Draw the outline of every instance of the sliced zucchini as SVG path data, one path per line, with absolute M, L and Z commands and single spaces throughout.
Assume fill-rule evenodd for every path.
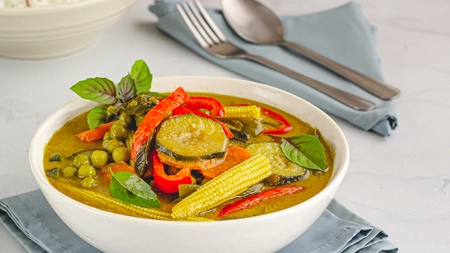
M 156 135 L 156 141 L 155 148 L 162 153 L 171 156 L 180 161 L 190 161 L 202 159 L 222 158 L 227 150 L 228 140 L 221 125 L 213 120 L 192 114 L 186 114 L 171 118 L 163 122 L 159 130 Z
M 247 146 L 247 148 L 253 155 L 260 154 L 266 156 L 270 161 L 272 169 L 273 174 L 263 181 L 265 183 L 274 186 L 282 185 L 305 179 L 309 176 L 309 171 L 306 169 L 288 160 L 280 148 L 280 144 L 271 142 L 265 142 L 263 143 L 258 143 L 252 144 Z

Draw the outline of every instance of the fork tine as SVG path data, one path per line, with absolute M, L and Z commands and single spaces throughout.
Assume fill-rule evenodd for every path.
M 185 1 L 182 5 L 184 10 L 187 14 L 193 24 L 197 30 L 203 38 L 210 46 L 214 45 L 214 43 L 211 39 L 206 33 L 205 31 L 199 23 L 197 19 L 186 3 Z
M 188 17 L 186 13 L 183 9 L 183 8 L 180 4 L 176 4 L 176 7 L 184 22 L 192 33 L 198 42 L 203 48 L 207 48 L 209 45 L 206 40 L 202 37 L 194 26 L 190 19 Z
M 213 20 L 211 18 L 204 8 L 198 0 L 195 0 L 195 2 L 202 15 L 211 28 L 214 32 L 219 37 L 222 42 L 226 42 L 227 40 L 225 36 L 217 26 Z
M 209 25 L 206 23 L 204 19 L 197 10 L 198 9 L 194 6 L 193 2 L 188 2 L 188 4 L 193 13 L 196 17 L 200 24 L 213 41 L 217 44 L 221 43 L 220 42 L 219 38 L 216 35 L 211 29 Z

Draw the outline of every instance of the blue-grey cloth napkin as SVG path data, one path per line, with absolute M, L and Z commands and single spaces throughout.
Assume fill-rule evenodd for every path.
M 86 243 L 66 226 L 59 218 L 47 202 L 40 190 L 30 192 L 10 197 L 0 200 L 0 221 L 17 240 L 24 247 L 30 252 L 72 252 L 95 253 L 100 251 Z M 373 253 L 377 252 L 394 253 L 398 251 L 397 247 L 387 240 L 387 234 L 347 209 L 336 200 L 332 200 L 326 210 L 319 218 L 305 233 L 290 244 L 277 253 L 349 253 L 356 252 Z
M 391 132 L 397 125 L 396 115 L 393 102 L 381 100 L 311 61 L 277 46 L 267 46 L 251 44 L 246 42 L 235 34 L 227 24 L 221 12 L 215 9 L 206 9 L 223 32 L 229 41 L 241 47 L 250 53 L 263 56 L 282 65 L 319 81 L 364 98 L 376 104 L 377 109 L 364 112 L 352 109 L 306 85 L 274 70 L 250 61 L 241 59 L 220 59 L 210 54 L 199 45 L 177 12 L 175 6 L 176 2 L 157 0 L 150 10 L 159 17 L 158 28 L 208 60 L 252 80 L 280 88 L 296 95 L 312 103 L 327 112 L 339 117 L 364 130 L 371 130 L 383 136 L 389 136 Z M 368 25 L 359 6 L 355 3 L 350 3 L 334 9 L 318 13 L 301 16 L 285 16 L 281 18 L 285 27 L 286 39 L 303 45 L 337 62 L 377 79 L 383 79 L 379 60 L 375 48 L 375 28 Z

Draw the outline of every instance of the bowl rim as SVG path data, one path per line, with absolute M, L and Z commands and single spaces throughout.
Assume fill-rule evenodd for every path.
M 348 169 L 349 161 L 349 148 L 347 140 L 342 130 L 332 118 L 320 109 L 302 98 L 281 89 L 265 84 L 257 82 L 235 78 L 208 76 L 164 76 L 153 78 L 153 84 L 160 79 L 204 79 L 212 81 L 217 80 L 249 83 L 257 86 L 269 91 L 275 91 L 285 96 L 294 97 L 307 105 L 317 113 L 326 118 L 333 127 L 337 130 L 338 138 L 343 141 L 343 158 L 341 167 L 332 177 L 330 181 L 325 188 L 315 195 L 307 200 L 301 203 L 288 208 L 271 213 L 251 217 L 228 220 L 221 220 L 218 222 L 195 222 L 173 221 L 158 220 L 131 216 L 110 212 L 89 206 L 73 199 L 65 195 L 52 186 L 46 178 L 44 173 L 37 171 L 43 169 L 42 161 L 38 161 L 36 157 L 34 156 L 35 152 L 44 152 L 35 144 L 39 138 L 50 119 L 61 113 L 67 106 L 77 103 L 84 103 L 85 106 L 96 103 L 79 98 L 73 99 L 52 113 L 44 120 L 36 131 L 30 144 L 29 161 L 33 175 L 39 186 L 43 192 L 50 191 L 63 200 L 85 210 L 105 217 L 123 220 L 124 219 L 132 221 L 144 222 L 153 225 L 153 226 L 171 224 L 171 226 L 187 226 L 191 227 L 218 226 L 232 226 L 244 223 L 258 222 L 262 220 L 272 219 L 298 208 L 307 208 L 307 206 L 318 204 L 321 200 L 321 195 L 325 195 L 334 188 L 338 189 Z M 332 199 L 326 199 L 328 202 Z
M 55 13 L 60 12 L 70 11 L 75 9 L 88 8 L 93 5 L 102 4 L 106 2 L 113 1 L 111 0 L 81 0 L 76 2 L 71 2 L 60 4 L 54 4 L 46 6 L 34 7 L 12 8 L 0 8 L 0 19 L 2 15 L 3 16 L 20 16 L 39 15 Z M 128 0 L 134 2 L 137 0 Z

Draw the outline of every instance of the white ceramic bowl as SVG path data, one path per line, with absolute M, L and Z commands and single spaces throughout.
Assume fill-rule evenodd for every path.
M 33 173 L 44 195 L 59 217 L 78 235 L 92 245 L 105 252 L 206 252 L 273 252 L 287 245 L 308 229 L 321 214 L 335 194 L 345 175 L 349 160 L 349 152 L 347 142 L 342 132 L 333 120 L 318 108 L 296 96 L 276 88 L 253 82 L 241 80 L 215 77 L 166 77 L 153 79 L 152 91 L 171 91 L 180 85 L 189 92 L 208 92 L 238 96 L 255 100 L 280 108 L 309 122 L 320 130 L 323 135 L 330 143 L 335 152 L 334 171 L 331 181 L 320 193 L 305 202 L 290 208 L 273 213 L 250 218 L 212 222 L 184 222 L 162 221 L 125 216 L 107 212 L 90 207 L 66 197 L 50 185 L 44 174 L 43 163 L 43 151 L 47 142 L 54 132 L 75 115 L 92 108 L 95 104 L 81 99 L 77 99 L 64 106 L 48 118 L 37 131 L 30 146 L 30 162 Z
M 83 0 L 83 1 L 64 4 L 58 4 L 40 7 L 18 8 L 0 8 L 0 56 L 15 58 L 32 59 L 55 57 L 72 53 L 86 47 L 96 39 L 98 35 L 108 27 L 120 19 L 129 9 L 134 4 L 136 0 Z

